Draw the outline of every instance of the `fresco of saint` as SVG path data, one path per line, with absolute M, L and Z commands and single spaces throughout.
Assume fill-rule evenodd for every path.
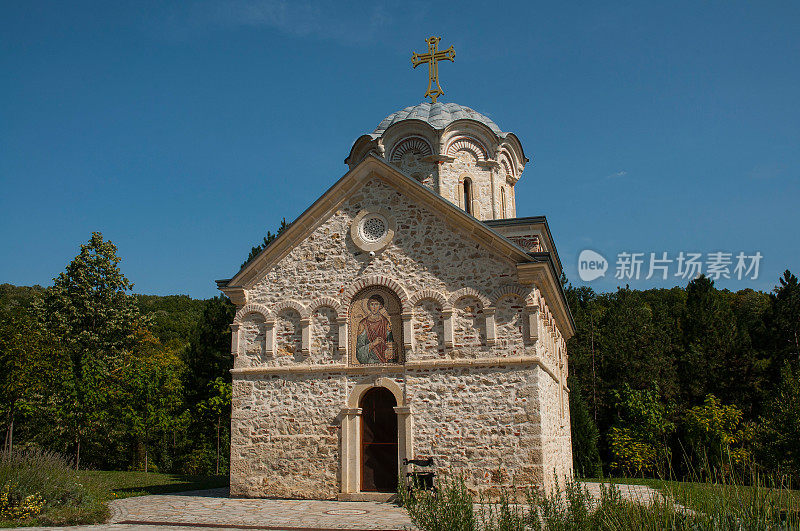
M 369 313 L 358 323 L 356 342 L 356 359 L 363 364 L 387 363 L 396 362 L 394 343 L 390 320 L 383 313 L 385 302 L 381 295 L 373 294 L 368 298 L 366 306 Z

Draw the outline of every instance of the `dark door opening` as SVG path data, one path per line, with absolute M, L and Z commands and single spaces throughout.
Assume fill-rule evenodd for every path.
M 361 450 L 362 456 L 361 479 L 361 490 L 376 492 L 396 492 L 398 479 L 398 431 L 397 416 L 393 408 L 397 405 L 394 395 L 387 389 L 382 387 L 375 387 L 366 392 L 361 399 L 360 405 L 362 409 L 361 420 Z

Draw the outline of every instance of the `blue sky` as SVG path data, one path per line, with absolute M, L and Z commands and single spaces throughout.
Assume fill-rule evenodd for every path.
M 284 217 L 290 222 L 347 170 L 343 162 L 353 141 L 393 111 L 423 101 L 427 72 L 410 68 L 411 51 L 425 51 L 424 39 L 433 33 L 457 50 L 456 62 L 440 66 L 444 98 L 474 108 L 519 136 L 531 161 L 517 187 L 518 216 L 547 215 L 569 280 L 578 285 L 577 258 L 582 249 L 594 249 L 612 262 L 607 275 L 589 284 L 602 292 L 626 283 L 638 288 L 686 284 L 681 278 L 615 280 L 614 265 L 618 252 L 762 253 L 759 279 L 719 280 L 719 287 L 771 290 L 784 268 L 800 274 L 800 36 L 800 6 L 797 2 L 521 3 L 378 1 L 364 3 L 243 0 L 230 2 L 5 2 L 0 5 L 0 212 L 0 282 L 49 285 L 95 229 L 118 244 L 123 269 L 139 293 L 214 296 L 214 280 L 232 276 L 255 243 Z

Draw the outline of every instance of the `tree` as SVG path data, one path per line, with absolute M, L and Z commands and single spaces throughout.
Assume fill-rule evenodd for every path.
M 200 410 L 208 413 L 217 420 L 215 428 L 216 434 L 216 444 L 215 475 L 219 475 L 220 471 L 219 467 L 220 453 L 220 432 L 224 414 L 230 415 L 230 409 L 232 393 L 232 383 L 224 381 L 222 377 L 217 377 L 214 381 L 210 383 L 210 395 L 208 399 L 200 404 Z
M 748 439 L 747 431 L 742 423 L 743 412 L 734 405 L 723 405 L 718 398 L 711 394 L 706 397 L 703 405 L 691 408 L 687 413 L 684 421 L 689 447 L 701 469 L 709 473 L 731 473 L 732 465 L 739 467 L 749 462 L 749 454 L 743 445 Z
M 5 407 L 6 426 L 3 449 L 9 453 L 13 450 L 15 421 L 19 413 L 34 408 L 38 398 L 47 387 L 48 381 L 52 373 L 52 360 L 47 342 L 26 309 L 21 307 L 15 307 L 8 310 L 0 310 L 0 401 Z
M 779 284 L 769 296 L 770 306 L 765 319 L 767 335 L 766 333 L 765 345 L 770 351 L 772 363 L 771 372 L 771 379 L 775 386 L 780 380 L 785 362 L 795 363 L 800 361 L 800 284 L 797 277 L 787 269 L 779 280 Z
M 757 446 L 761 460 L 774 470 L 778 470 L 792 475 L 796 478 L 800 477 L 800 406 L 800 368 L 786 360 L 781 372 L 780 384 L 761 417 L 757 431 Z
M 680 370 L 679 374 L 684 399 L 687 404 L 700 404 L 709 392 L 722 397 L 724 401 L 731 402 L 734 394 L 733 389 L 739 385 L 732 370 L 736 356 L 737 325 L 735 317 L 729 305 L 716 289 L 712 280 L 702 275 L 689 283 L 686 289 L 687 293 L 686 306 L 682 320 L 682 327 L 684 331 L 684 349 L 681 355 L 679 366 Z
M 76 469 L 80 466 L 81 446 L 87 430 L 99 427 L 95 413 L 101 413 L 105 402 L 103 390 L 109 379 L 109 375 L 120 363 L 121 354 L 136 345 L 136 334 L 146 323 L 141 316 L 132 297 L 129 293 L 133 286 L 120 271 L 116 245 L 104 239 L 101 233 L 95 231 L 87 244 L 81 246 L 80 252 L 47 290 L 38 308 L 39 319 L 51 334 L 58 339 L 57 347 L 63 363 L 70 368 L 63 389 L 65 398 L 60 411 L 64 426 L 74 445 Z
M 189 460 L 184 464 L 184 470 L 193 473 L 210 473 L 213 465 L 211 461 L 214 454 L 213 448 L 216 444 L 209 437 L 209 427 L 220 425 L 223 432 L 220 437 L 226 441 L 229 416 L 229 410 L 223 412 L 221 419 L 209 409 L 200 407 L 202 403 L 207 403 L 216 392 L 213 382 L 220 377 L 226 384 L 231 382 L 230 370 L 234 364 L 230 353 L 231 339 L 230 324 L 235 316 L 235 306 L 223 295 L 206 301 L 202 317 L 195 327 L 189 347 L 185 353 L 184 404 L 191 417 L 189 429 L 191 441 L 186 453 Z
M 573 464 L 578 474 L 584 477 L 598 477 L 601 472 L 601 462 L 597 444 L 599 437 L 599 432 L 590 414 L 583 396 L 580 384 L 576 379 L 570 382 L 570 392 L 569 399 L 572 441 Z
M 640 475 L 647 473 L 658 473 L 663 476 L 670 458 L 668 440 L 674 431 L 676 426 L 669 420 L 669 407 L 663 400 L 657 387 L 646 390 L 634 390 L 625 383 L 620 391 L 613 392 L 616 399 L 617 414 L 615 425 L 609 430 L 609 444 L 614 460 L 611 467 L 627 474 Z
M 174 432 L 181 420 L 182 377 L 183 363 L 174 350 L 163 345 L 147 331 L 142 331 L 137 346 L 125 354 L 122 370 L 118 372 L 118 388 L 121 394 L 115 404 L 121 409 L 125 433 L 133 439 L 137 450 L 135 459 L 138 468 L 142 460 L 145 473 L 152 467 L 151 449 L 154 441 L 167 438 L 169 434 Z
M 244 267 L 264 249 L 269 245 L 290 225 L 285 222 L 287 221 L 283 218 L 277 232 L 274 234 L 267 230 L 267 235 L 263 238 L 263 242 L 251 248 L 251 250 L 246 260 L 242 263 L 241 267 Z

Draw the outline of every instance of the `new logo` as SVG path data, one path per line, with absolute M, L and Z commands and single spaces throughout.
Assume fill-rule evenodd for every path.
M 580 279 L 585 282 L 589 282 L 605 275 L 608 268 L 608 261 L 600 254 L 592 250 L 586 249 L 581 252 L 578 259 L 578 271 Z

